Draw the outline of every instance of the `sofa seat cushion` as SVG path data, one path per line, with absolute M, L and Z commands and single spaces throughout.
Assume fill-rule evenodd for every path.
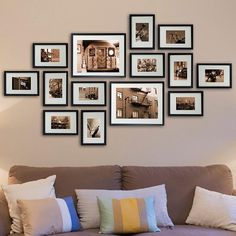
M 177 225 L 172 229 L 164 228 L 160 228 L 161 232 L 152 233 L 152 232 L 148 233 L 132 234 L 130 235 L 141 236 L 236 236 L 236 233 L 232 231 L 224 230 L 220 229 L 208 228 L 196 226 L 184 225 Z M 75 232 L 60 234 L 55 235 L 57 236 L 100 236 L 103 234 L 99 234 L 99 229 L 90 229 L 83 231 Z M 13 234 L 10 236 L 25 236 L 22 234 Z

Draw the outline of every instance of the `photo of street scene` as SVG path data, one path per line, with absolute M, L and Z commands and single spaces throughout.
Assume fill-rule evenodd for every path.
M 206 69 L 205 72 L 205 82 L 224 82 L 224 70 L 218 69 Z
M 183 30 L 167 30 L 166 33 L 166 43 L 169 44 L 185 44 L 185 31 Z
M 31 77 L 12 77 L 12 90 L 31 90 Z
M 62 98 L 63 94 L 62 85 L 62 79 L 50 79 L 49 82 L 49 98 Z
M 87 121 L 87 138 L 99 138 L 101 137 L 100 126 L 100 119 L 96 118 L 88 118 Z
M 70 116 L 52 116 L 51 119 L 51 129 L 70 129 Z
M 41 49 L 41 62 L 60 62 L 60 49 Z
M 157 70 L 157 62 L 156 58 L 150 58 L 146 59 L 147 58 L 143 59 L 137 59 L 137 71 L 140 72 L 156 72 Z
M 79 98 L 79 100 L 98 100 L 98 87 L 80 87 L 78 88 L 79 90 L 79 94 L 78 92 Z
M 145 42 L 149 41 L 149 23 L 136 23 L 136 42 L 143 41 L 141 42 Z
M 195 97 L 177 97 L 176 100 L 176 110 L 195 110 Z
M 175 61 L 174 64 L 174 69 L 175 73 L 174 76 L 174 80 L 187 80 L 187 61 Z

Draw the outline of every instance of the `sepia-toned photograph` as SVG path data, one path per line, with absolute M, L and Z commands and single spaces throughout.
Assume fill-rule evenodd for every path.
M 101 137 L 100 128 L 100 119 L 96 118 L 88 118 L 87 121 L 87 138 L 99 138 Z
M 185 42 L 185 31 L 181 30 L 172 31 L 172 30 L 169 31 L 168 29 L 166 32 L 166 43 L 169 44 L 184 44 Z
M 62 98 L 63 93 L 62 88 L 62 79 L 58 79 L 54 78 L 53 79 L 49 79 L 49 97 L 52 98 Z
M 138 72 L 156 72 L 157 70 L 157 60 L 154 58 L 149 58 L 145 59 L 137 59 L 137 68 Z
M 82 100 L 98 100 L 98 87 L 81 87 L 77 88 L 79 89 L 78 95 L 79 93 L 79 99 Z
M 176 110 L 195 110 L 195 97 L 177 97 L 176 100 Z
M 113 35 L 79 35 L 73 35 L 73 76 L 97 76 L 101 75 L 108 76 L 119 76 L 124 75 L 124 70 L 125 66 L 124 62 L 125 44 L 125 36 L 121 34 Z
M 60 60 L 60 50 L 58 49 L 41 49 L 41 62 L 59 62 Z
M 197 87 L 200 88 L 232 88 L 232 64 L 230 63 L 203 63 L 201 64 L 197 64 Z
M 12 77 L 12 90 L 31 90 L 31 77 Z
M 174 67 L 175 73 L 174 80 L 186 80 L 188 76 L 187 73 L 187 61 L 177 61 L 175 62 L 174 63 Z
M 39 94 L 39 71 L 5 71 L 4 74 L 4 95 L 7 96 L 38 96 Z
M 51 129 L 70 129 L 70 117 L 68 116 L 52 116 L 51 119 Z
M 140 41 L 144 42 L 149 41 L 149 23 L 136 23 L 136 41 Z

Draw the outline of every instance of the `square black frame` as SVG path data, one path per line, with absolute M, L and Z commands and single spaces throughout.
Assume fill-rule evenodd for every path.
M 32 46 L 32 62 L 33 62 L 32 64 L 33 68 L 68 68 L 68 43 L 33 43 Z M 65 47 L 66 53 L 65 57 L 66 61 L 65 62 L 65 66 L 38 66 L 36 65 L 35 56 L 35 46 L 37 46 L 37 45 L 41 46 L 46 45 L 44 46 L 49 45 L 55 46 L 54 45 L 66 46 Z
M 155 49 L 155 38 L 156 34 L 155 29 L 156 25 L 155 27 L 155 15 L 153 14 L 130 14 L 129 17 L 129 46 L 130 50 L 137 49 L 150 50 Z M 153 29 L 152 27 L 153 35 L 152 40 L 153 42 L 151 47 L 133 47 L 132 44 L 132 18 L 134 17 L 151 17 L 153 22 Z
M 43 106 L 68 106 L 68 71 L 43 71 Z M 66 77 L 66 102 L 62 104 L 55 104 L 57 103 L 51 104 L 47 104 L 45 100 L 45 96 L 46 96 L 45 92 L 45 88 L 46 84 L 45 85 L 46 74 L 54 74 L 56 73 L 65 73 Z
M 80 124 L 81 128 L 81 145 L 106 145 L 107 143 L 107 117 L 106 110 L 81 110 L 81 126 Z M 86 113 L 104 113 L 104 142 L 102 143 L 84 143 L 83 138 L 84 135 L 83 130 L 83 121 L 84 123 L 83 114 Z

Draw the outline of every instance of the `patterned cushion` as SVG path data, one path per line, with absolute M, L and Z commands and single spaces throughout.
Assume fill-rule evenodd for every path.
M 98 198 L 98 202 L 101 219 L 100 230 L 101 233 L 117 233 L 121 234 L 126 233 L 155 232 L 160 231 L 160 230 L 156 225 L 156 217 L 154 207 L 154 197 L 149 197 L 147 198 L 136 198 L 114 199 L 104 199 Z

